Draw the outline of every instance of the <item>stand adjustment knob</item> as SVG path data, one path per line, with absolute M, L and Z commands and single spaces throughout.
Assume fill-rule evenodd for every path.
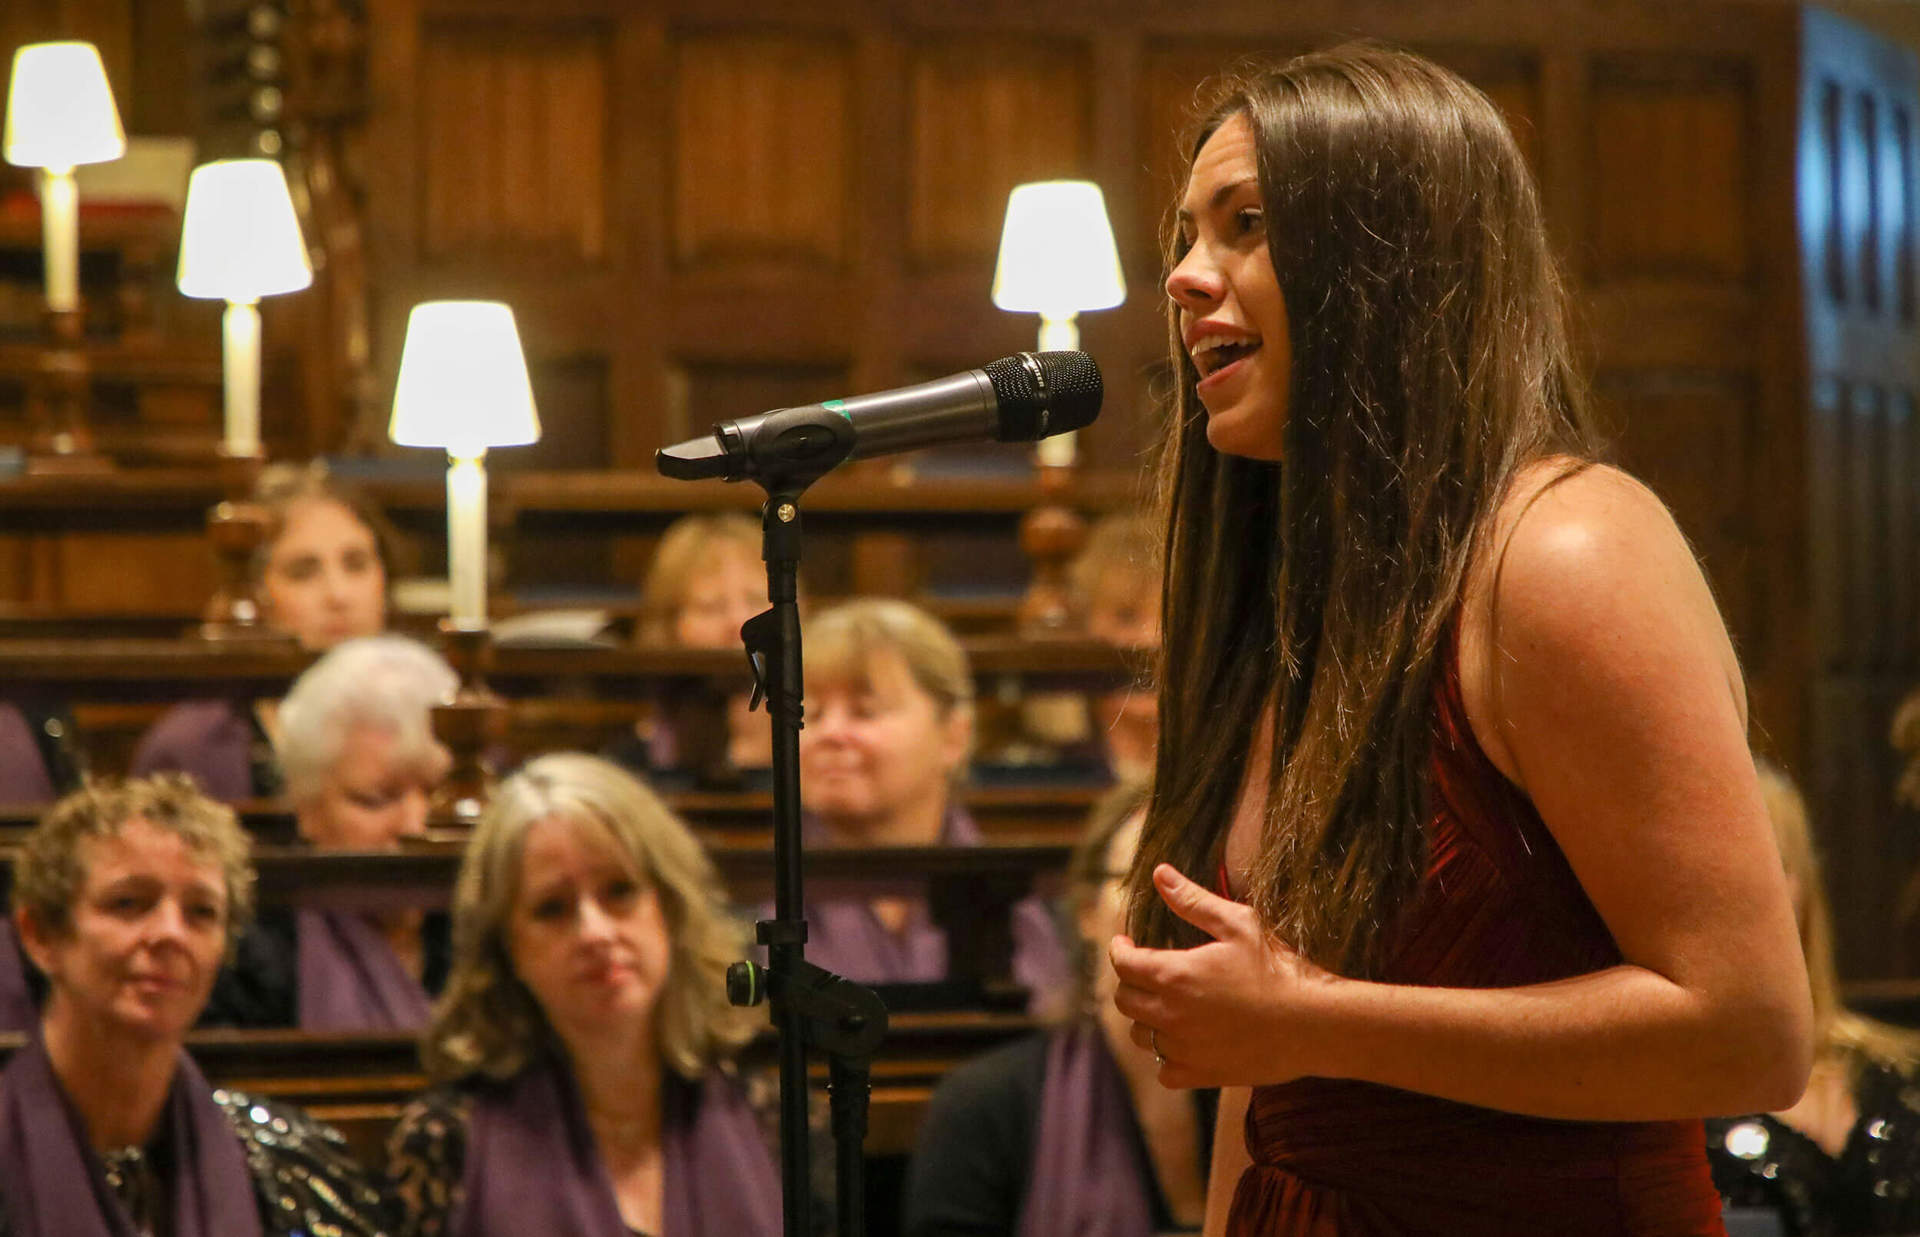
M 726 974 L 726 990 L 729 1001 L 733 1006 L 748 1007 L 757 1006 L 763 1002 L 766 996 L 766 974 L 762 967 L 751 961 L 740 961 L 729 965 Z

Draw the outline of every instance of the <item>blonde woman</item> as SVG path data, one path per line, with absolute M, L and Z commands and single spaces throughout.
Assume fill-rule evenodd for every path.
M 811 844 L 831 846 L 968 846 L 980 844 L 980 831 L 959 800 L 973 745 L 973 680 L 966 656 L 954 636 L 934 617 L 904 601 L 865 598 L 830 609 L 807 623 L 805 660 L 807 724 L 800 737 L 804 822 Z M 858 982 L 886 984 L 936 982 L 949 977 L 948 943 L 916 889 L 876 890 L 868 897 L 848 892 L 808 900 L 809 960 Z M 1065 954 L 1046 907 L 1030 897 L 1013 908 L 1014 978 L 1037 994 L 1060 994 L 1066 973 Z
M 664 531 L 644 580 L 636 637 L 642 647 L 743 648 L 740 626 L 768 606 L 759 522 L 737 511 L 683 516 Z M 750 711 L 745 693 L 727 698 L 719 714 L 725 718 L 725 732 L 708 735 L 699 723 L 714 714 L 715 703 L 701 688 L 655 700 L 651 714 L 607 749 L 606 755 L 624 766 L 647 773 L 651 780 L 695 783 L 761 779 L 772 764 L 770 732 L 764 715 Z
M 536 759 L 499 787 L 469 846 L 454 892 L 454 969 L 423 1043 L 423 1060 L 438 1088 L 408 1107 L 391 1137 L 388 1173 L 405 1232 L 430 1237 L 513 1237 L 538 1232 L 583 1237 L 772 1235 L 781 1227 L 778 1180 L 760 1119 L 724 1065 L 764 1016 L 727 1005 L 723 971 L 745 948 L 744 932 L 727 914 L 715 870 L 697 842 L 649 789 L 607 761 L 560 753 Z
M 1808 1088 L 1798 1103 L 1784 1111 L 1708 1121 L 1708 1149 L 1716 1185 L 1732 1205 L 1777 1211 L 1790 1237 L 1904 1233 L 1920 1230 L 1920 1097 L 1914 1090 L 1916 1066 L 1920 1066 L 1920 1035 L 1853 1013 L 1841 1004 L 1834 955 L 1830 908 L 1804 799 L 1786 772 L 1762 760 L 1757 769 L 1792 894 L 1813 997 L 1816 1057 Z

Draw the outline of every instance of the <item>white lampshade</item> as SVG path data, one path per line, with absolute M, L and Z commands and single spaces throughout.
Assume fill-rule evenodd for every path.
M 4 159 L 13 165 L 58 168 L 117 160 L 127 149 L 124 134 L 99 53 L 91 43 L 72 41 L 24 45 L 16 51 L 12 64 L 4 137 Z
M 992 293 L 993 303 L 1004 310 L 1042 313 L 1050 317 L 1064 317 L 1083 311 L 1111 308 L 1124 302 L 1125 288 L 1114 238 L 1099 186 L 1087 181 L 1050 181 L 1018 185 L 1010 194 Z
M 527 368 L 511 308 L 502 302 L 438 301 L 418 304 L 411 310 L 401 361 L 389 434 L 392 441 L 403 446 L 442 447 L 456 457 L 476 457 L 488 448 L 530 444 L 539 440 L 540 429 Z
M 263 158 L 213 161 L 195 168 L 189 180 L 177 274 L 178 289 L 187 296 L 245 302 L 305 288 L 312 283 L 312 270 L 283 170 L 277 162 Z

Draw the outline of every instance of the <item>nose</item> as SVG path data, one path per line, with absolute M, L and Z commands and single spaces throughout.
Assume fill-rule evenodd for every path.
M 162 897 L 155 905 L 149 917 L 147 934 L 147 942 L 154 947 L 163 944 L 181 945 L 187 938 L 187 920 L 183 909 L 175 898 Z
M 1202 312 L 1220 303 L 1224 295 L 1224 280 L 1217 266 L 1207 255 L 1207 246 L 1196 243 L 1182 258 L 1169 275 L 1165 285 L 1168 296 L 1181 308 L 1194 312 Z
M 612 939 L 613 922 L 597 899 L 592 897 L 582 897 L 578 919 L 579 936 L 583 941 L 596 942 Z
M 819 708 L 801 733 L 803 743 L 808 742 L 810 737 L 813 744 L 845 740 L 847 730 L 848 712 L 834 703 Z
M 425 788 L 416 786 L 407 791 L 396 806 L 396 837 L 416 837 L 425 834 L 430 807 L 430 798 Z
M 344 609 L 350 599 L 350 588 L 346 570 L 338 565 L 329 564 L 322 571 L 322 592 L 324 600 L 332 609 Z

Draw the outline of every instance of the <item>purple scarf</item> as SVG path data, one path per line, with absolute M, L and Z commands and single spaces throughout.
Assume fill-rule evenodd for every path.
M 1032 1172 L 1017 1229 L 1018 1237 L 1153 1237 L 1153 1207 L 1142 1179 L 1138 1154 L 1130 1133 L 1137 1123 L 1126 1084 L 1096 1024 L 1085 1020 L 1053 1034 L 1048 1045 L 1034 1148 Z
M 537 1233 L 565 1234 L 569 1237 L 628 1237 L 570 1070 L 551 1062 L 530 1067 L 501 1088 L 481 1092 L 472 1109 L 462 1181 L 463 1199 L 449 1218 L 447 1237 L 516 1237 Z M 779 1178 L 754 1115 L 736 1086 L 715 1071 L 694 1084 L 668 1070 L 663 1080 L 663 1237 L 780 1237 L 782 1216 Z
M 4 1197 L 9 1230 L 18 1237 L 135 1237 L 130 1220 L 105 1183 L 102 1167 L 90 1146 L 83 1124 L 55 1075 L 41 1038 L 35 1033 L 0 1075 L 0 1196 Z M 211 1096 L 207 1082 L 183 1051 L 163 1115 L 174 1165 L 172 1187 L 175 1237 L 260 1237 L 263 1231 L 252 1179 L 237 1135 Z
M 300 909 L 295 916 L 298 962 L 298 1022 L 302 1030 L 329 1031 L 418 1030 L 425 1027 L 431 1010 L 422 985 L 409 974 L 385 939 L 361 916 L 352 912 Z
M 949 977 L 949 949 L 945 931 L 931 919 L 924 895 L 924 883 L 907 879 L 896 891 L 863 882 L 819 886 L 823 894 L 808 899 L 809 937 L 806 950 L 809 962 L 861 984 L 936 983 Z M 1030 991 L 1032 1012 L 1043 1016 L 1057 1013 L 1051 1003 L 1067 990 L 1071 965 L 1047 907 L 1042 899 L 1030 895 L 1010 908 L 1013 941 L 1012 978 Z M 949 804 L 938 844 L 955 847 L 975 847 L 983 842 L 979 827 L 962 806 Z M 908 919 L 902 932 L 889 930 L 874 911 L 871 899 L 893 893 L 909 901 Z M 828 847 L 834 843 L 816 817 L 807 819 L 804 840 L 808 847 Z

